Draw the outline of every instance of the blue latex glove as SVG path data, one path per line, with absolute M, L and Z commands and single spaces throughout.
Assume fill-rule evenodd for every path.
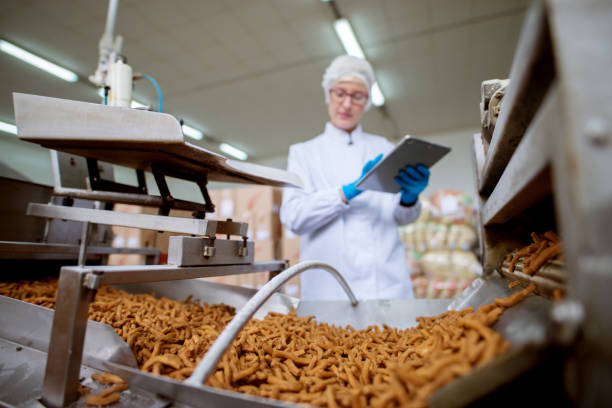
M 349 201 L 357 196 L 363 192 L 363 190 L 359 190 L 355 185 L 362 179 L 364 175 L 368 172 L 380 161 L 383 156 L 382 153 L 372 160 L 368 161 L 363 167 L 361 176 L 353 182 L 349 184 L 342 186 L 342 188 L 345 198 Z
M 415 167 L 408 165 L 404 168 L 399 170 L 397 176 L 393 179 L 401 186 L 401 204 L 408 206 L 415 204 L 419 195 L 427 186 L 430 173 L 429 169 L 424 164 L 419 164 Z

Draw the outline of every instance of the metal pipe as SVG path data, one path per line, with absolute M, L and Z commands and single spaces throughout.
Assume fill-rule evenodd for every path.
M 104 35 L 108 35 L 112 39 L 114 32 L 115 22 L 117 13 L 118 5 L 119 0 L 109 0 L 109 4 L 106 22 Z
M 61 187 L 56 186 L 53 191 L 53 195 L 58 196 L 66 196 L 74 198 L 94 200 L 106 202 L 131 204 L 154 207 L 160 207 L 165 203 L 161 196 L 156 196 L 143 194 L 123 193 L 108 191 L 91 191 L 82 189 Z M 172 204 L 172 208 L 183 210 L 200 211 L 206 211 L 206 205 L 198 203 L 183 200 L 175 199 Z
M 186 382 L 191 385 L 201 386 L 213 372 L 217 364 L 233 340 L 248 321 L 276 290 L 291 278 L 309 269 L 322 269 L 328 271 L 338 282 L 344 290 L 349 298 L 352 305 L 355 306 L 359 303 L 345 280 L 336 269 L 325 263 L 318 261 L 306 261 L 289 268 L 278 275 L 261 288 L 244 306 L 236 315 L 215 341 Z

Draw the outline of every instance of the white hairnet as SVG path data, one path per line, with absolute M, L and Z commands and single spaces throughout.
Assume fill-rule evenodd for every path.
M 328 67 L 323 75 L 322 86 L 325 92 L 325 101 L 329 104 L 329 92 L 332 85 L 340 79 L 350 81 L 356 78 L 360 79 L 366 86 L 369 93 L 375 81 L 375 77 L 373 69 L 369 62 L 364 59 L 348 55 L 342 55 L 335 58 Z M 371 98 L 369 98 L 365 107 L 366 112 L 371 107 Z

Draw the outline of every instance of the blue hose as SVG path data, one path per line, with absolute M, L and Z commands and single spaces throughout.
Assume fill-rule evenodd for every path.
M 162 112 L 163 108 L 163 97 L 161 89 L 157 82 L 152 76 L 145 74 L 141 74 L 141 77 L 146 79 L 150 81 L 153 85 L 155 88 L 158 95 L 159 103 L 159 112 Z

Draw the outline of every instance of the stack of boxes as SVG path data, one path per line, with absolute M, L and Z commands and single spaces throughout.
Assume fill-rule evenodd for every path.
M 249 226 L 248 235 L 250 240 L 254 241 L 255 248 L 254 261 L 259 262 L 277 259 L 289 260 L 291 266 L 299 261 L 299 237 L 284 237 L 289 231 L 282 227 L 279 216 L 283 190 L 267 186 L 250 186 L 241 188 L 215 190 L 211 190 L 211 199 L 216 205 L 217 212 L 211 215 L 211 218 L 225 219 L 230 218 L 238 222 L 246 222 Z M 258 288 L 267 282 L 269 277 L 269 273 L 256 273 L 247 275 L 240 275 L 216 278 L 219 281 L 244 286 Z M 294 296 L 299 296 L 299 279 L 294 279 L 283 286 L 283 290 L 288 294 Z

